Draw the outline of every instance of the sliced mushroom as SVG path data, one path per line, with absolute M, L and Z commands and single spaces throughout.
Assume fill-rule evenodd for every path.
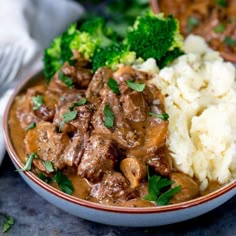
M 170 202 L 173 203 L 178 203 L 183 202 L 196 198 L 199 194 L 199 186 L 196 181 L 195 181 L 189 176 L 183 173 L 174 172 L 170 174 L 170 179 L 174 181 L 174 184 L 172 184 L 172 188 L 176 186 L 181 185 L 181 191 L 173 196 L 173 197 Z
M 135 187 L 139 186 L 140 182 L 146 175 L 146 168 L 143 162 L 136 158 L 128 157 L 124 159 L 123 159 L 120 164 L 120 168 L 125 177 L 127 178 L 130 183 L 130 187 L 133 188 L 137 188 Z

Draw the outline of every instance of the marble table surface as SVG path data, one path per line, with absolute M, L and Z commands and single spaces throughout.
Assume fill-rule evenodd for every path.
M 0 216 L 0 235 L 27 236 L 112 236 L 129 236 L 150 235 L 155 236 L 163 235 L 167 236 L 172 235 L 180 235 L 195 236 L 199 235 L 203 236 L 208 235 L 219 236 L 236 236 L 236 196 L 223 205 L 208 213 L 197 218 L 171 225 L 158 227 L 146 228 L 135 228 L 108 226 L 84 220 L 66 213 L 50 204 L 38 195 L 27 185 L 16 171 L 7 154 L 0 168 L 0 212 L 4 212 L 7 213 L 15 218 L 15 223 L 7 233 L 2 233 L 1 227 L 3 220 Z

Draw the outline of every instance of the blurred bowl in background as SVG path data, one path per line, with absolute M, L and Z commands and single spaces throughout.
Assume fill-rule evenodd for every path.
M 215 50 L 219 51 L 224 60 L 236 63 L 236 1 L 229 1 L 229 6 L 220 5 L 221 3 L 211 3 L 214 1 L 195 1 L 195 2 L 188 0 L 150 0 L 150 6 L 152 10 L 156 14 L 162 12 L 166 15 L 172 14 L 176 18 L 179 20 L 180 30 L 184 37 L 190 34 L 194 34 L 202 36 L 207 41 L 211 48 Z

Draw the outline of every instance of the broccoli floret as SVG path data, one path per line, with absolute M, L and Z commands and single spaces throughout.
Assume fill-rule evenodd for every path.
M 89 61 L 91 58 L 95 50 L 99 45 L 99 38 L 93 37 L 91 34 L 77 30 L 76 25 L 77 24 L 72 24 L 68 29 L 67 31 L 62 34 L 61 46 L 62 52 L 62 57 L 64 61 L 71 61 L 73 56 L 73 50 L 77 50 L 84 58 L 85 59 Z
M 119 64 L 131 65 L 136 59 L 136 53 L 132 51 L 129 51 L 129 46 L 122 43 L 115 43 L 103 49 L 98 49 L 95 53 L 92 62 L 92 66 L 94 71 L 103 66 L 106 66 L 112 69 L 116 69 Z
M 179 32 L 179 28 L 178 21 L 171 16 L 164 17 L 163 14 L 155 15 L 149 12 L 143 16 L 138 16 L 134 24 L 129 30 L 127 34 L 126 40 L 128 45 L 130 45 L 130 50 L 135 51 L 138 57 L 141 57 L 145 60 L 149 58 L 154 58 L 158 61 L 165 61 L 169 63 L 178 56 L 181 51 L 182 53 L 183 43 L 183 39 Z M 170 50 L 175 52 L 171 57 Z M 165 59 L 165 56 L 168 56 L 168 59 Z M 179 53 L 175 53 L 178 51 Z
M 98 40 L 99 40 L 99 44 L 101 48 L 105 47 L 111 44 L 112 43 L 112 39 L 115 39 L 115 34 L 113 30 L 105 24 L 105 20 L 103 18 L 99 17 L 96 17 L 86 21 L 81 25 L 80 30 L 82 32 L 86 32 L 94 38 Z
M 60 69 L 63 64 L 63 61 L 61 57 L 61 35 L 53 40 L 49 48 L 45 49 L 44 54 L 44 59 L 43 57 L 44 65 L 44 74 L 46 78 L 46 81 L 49 82 L 52 77 L 56 72 L 56 71 Z
M 94 53 L 97 48 L 102 48 L 112 43 L 112 40 L 105 35 L 112 35 L 111 29 L 106 28 L 104 24 L 104 20 L 101 18 L 96 18 L 88 21 L 81 25 L 81 29 L 79 31 L 77 28 L 77 24 L 75 23 L 70 25 L 66 31 L 52 42 L 49 48 L 46 49 L 44 55 L 44 71 L 47 81 L 49 82 L 58 69 L 59 70 L 64 63 L 68 61 L 71 65 L 76 61 L 73 57 L 73 52 L 74 50 L 78 52 L 82 55 L 85 60 L 90 61 Z

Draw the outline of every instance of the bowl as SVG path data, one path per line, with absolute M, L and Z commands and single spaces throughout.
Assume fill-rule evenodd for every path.
M 233 63 L 236 63 L 236 54 L 231 52 L 221 51 L 220 52 L 220 53 L 223 59 L 224 57 L 224 60 L 229 61 Z M 149 0 L 150 6 L 153 12 L 156 14 L 160 13 L 161 11 L 159 4 L 159 1 L 157 0 Z
M 92 221 L 110 225 L 136 227 L 143 227 L 164 225 L 184 221 L 201 215 L 214 209 L 236 195 L 236 180 L 222 187 L 216 191 L 202 197 L 183 203 L 157 207 L 149 207 L 143 208 L 139 207 L 135 208 L 128 207 L 108 206 L 80 199 L 64 193 L 49 185 L 36 176 L 32 171 L 19 171 L 19 173 L 25 182 L 38 194 L 52 204 L 61 209 L 73 215 Z M 14 146 L 14 140 L 11 138 L 10 133 L 9 115 L 15 98 L 18 94 L 32 84 L 43 78 L 43 74 L 39 71 L 32 76 L 24 80 L 18 85 L 10 99 L 4 113 L 3 122 L 3 132 L 7 151 L 16 169 L 23 168 L 23 164 L 20 159 Z

